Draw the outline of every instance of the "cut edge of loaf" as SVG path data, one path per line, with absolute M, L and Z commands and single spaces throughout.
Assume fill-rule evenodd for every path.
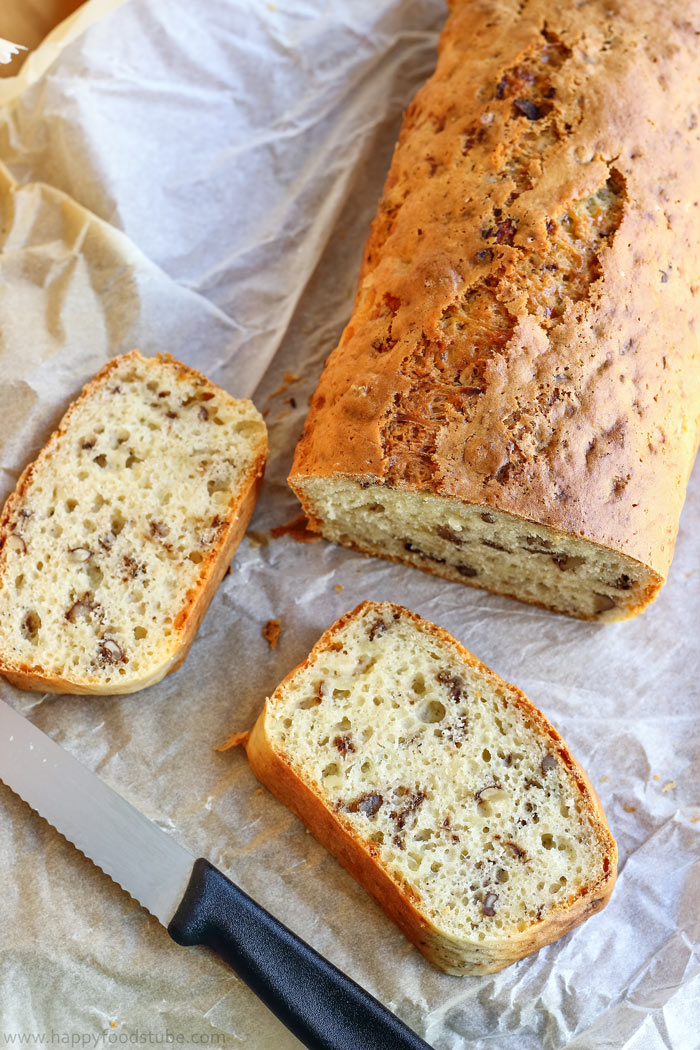
M 571 754 L 564 741 L 548 720 L 517 687 L 503 681 L 447 632 L 405 608 L 391 603 L 365 601 L 336 621 L 320 638 L 307 658 L 287 675 L 266 703 L 250 733 L 242 738 L 251 767 L 258 780 L 300 819 L 319 842 L 357 879 L 428 961 L 445 972 L 457 976 L 481 975 L 495 972 L 557 940 L 606 906 L 613 890 L 617 872 L 617 845 L 611 834 L 600 801 L 586 773 Z M 340 810 L 330 809 L 316 785 L 272 742 L 270 728 L 275 700 L 313 665 L 318 656 L 332 646 L 335 638 L 348 624 L 368 611 L 382 614 L 386 610 L 410 621 L 453 649 L 456 656 L 470 668 L 507 691 L 513 703 L 519 707 L 556 748 L 582 796 L 603 858 L 604 874 L 574 901 L 554 907 L 527 929 L 479 939 L 458 936 L 426 916 L 420 908 L 420 897 L 408 882 L 390 874 L 380 859 L 377 844 L 360 837 Z
M 235 399 L 198 371 L 185 365 L 168 353 L 160 353 L 151 358 L 143 356 L 138 349 L 109 360 L 72 401 L 59 423 L 33 461 L 28 464 L 5 503 L 0 518 L 0 585 L 5 561 L 3 549 L 12 533 L 13 521 L 19 512 L 35 472 L 50 457 L 69 428 L 80 408 L 121 365 L 131 362 L 142 364 L 151 362 L 173 367 L 179 376 L 216 391 L 231 401 L 249 406 L 254 421 L 260 423 L 255 454 L 238 490 L 236 499 L 228 505 L 226 521 L 211 549 L 202 557 L 197 578 L 184 595 L 162 658 L 137 674 L 104 684 L 97 681 L 90 682 L 65 670 L 59 674 L 53 673 L 40 664 L 11 659 L 0 651 L 0 674 L 11 684 L 22 690 L 40 692 L 103 695 L 126 694 L 138 691 L 156 683 L 182 665 L 217 588 L 225 575 L 254 510 L 265 467 L 268 446 L 266 427 L 256 408 L 246 399 Z
M 583 620 L 610 623 L 634 618 L 654 601 L 666 579 L 633 558 L 572 533 L 567 533 L 486 504 L 478 504 L 432 493 L 385 485 L 372 476 L 340 475 L 317 477 L 291 472 L 288 483 L 298 497 L 312 529 L 328 539 L 366 555 L 380 557 L 420 569 L 431 574 Z

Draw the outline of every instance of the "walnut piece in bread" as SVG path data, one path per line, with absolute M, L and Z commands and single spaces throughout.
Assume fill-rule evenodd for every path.
M 135 351 L 109 361 L 71 406 L 37 459 L 26 468 L 0 516 L 0 673 L 19 688 L 58 693 L 130 693 L 158 681 L 181 665 L 212 597 L 229 564 L 252 513 L 268 450 L 265 422 L 249 400 L 236 400 L 202 375 L 165 354 L 149 359 Z
M 430 961 L 445 972 L 462 975 L 494 972 L 564 935 L 607 904 L 616 879 L 617 850 L 595 791 L 557 731 L 519 689 L 501 680 L 445 631 L 392 603 L 365 602 L 339 620 L 322 637 L 306 660 L 288 675 L 267 702 L 244 746 L 254 773 L 358 879 Z
M 700 219 L 696 173 L 700 160 L 700 124 L 695 99 L 700 39 L 693 27 L 700 14 L 698 0 L 620 0 L 615 4 L 451 0 L 436 71 L 409 106 L 365 252 L 352 317 L 320 380 L 289 479 L 314 529 L 336 542 L 582 618 L 613 622 L 635 615 L 648 605 L 666 579 L 699 434 Z

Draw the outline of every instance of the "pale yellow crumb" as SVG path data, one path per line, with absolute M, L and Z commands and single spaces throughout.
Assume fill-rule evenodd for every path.
M 339 593 L 341 593 L 344 588 L 344 585 L 338 584 L 336 585 L 335 586 L 335 590 Z
M 662 790 L 664 792 L 670 791 L 675 788 L 675 781 L 669 780 L 663 785 Z

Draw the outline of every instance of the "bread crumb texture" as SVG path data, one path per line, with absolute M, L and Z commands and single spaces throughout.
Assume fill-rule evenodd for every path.
M 622 619 L 651 602 L 667 574 L 697 440 L 700 399 L 697 328 L 700 323 L 700 211 L 695 173 L 700 163 L 700 137 L 696 83 L 700 44 L 696 29 L 700 5 L 673 0 L 664 5 L 628 0 L 611 5 L 599 0 L 580 5 L 454 0 L 440 43 L 438 69 L 407 109 L 391 169 L 366 248 L 352 318 L 319 383 L 290 478 L 312 523 L 331 539 L 457 579 L 459 560 L 428 548 L 421 562 L 400 541 L 414 542 L 415 494 L 449 499 L 514 518 L 496 523 L 506 531 L 526 521 L 552 531 L 544 536 L 569 562 L 560 575 L 544 558 L 521 558 L 519 567 L 468 563 L 476 572 L 462 580 L 587 618 Z M 401 497 L 392 508 L 394 536 L 367 516 L 382 497 L 368 498 L 360 520 L 344 503 L 334 514 L 330 490 L 350 484 L 387 487 Z M 610 590 L 608 561 L 630 586 Z M 582 575 L 580 603 L 570 594 L 576 576 Z M 574 563 L 588 546 L 588 570 Z
M 491 972 L 565 933 L 606 903 L 615 880 L 616 848 L 595 793 L 558 733 L 520 691 L 498 678 L 446 633 L 397 605 L 366 602 L 331 628 L 314 649 L 309 659 L 288 677 L 269 700 L 251 736 L 248 751 L 255 772 L 294 809 L 380 901 L 433 963 L 454 973 Z M 268 750 L 308 789 L 303 802 L 261 756 Z M 333 816 L 334 832 L 315 813 L 320 807 Z M 378 884 L 375 870 L 379 867 L 394 889 Z M 339 845 L 338 827 L 346 834 Z
M 236 519 L 245 496 L 252 492 L 264 466 L 267 444 L 264 422 L 250 401 L 236 400 L 198 373 L 164 355 L 146 359 L 136 352 L 112 360 L 83 391 L 35 462 L 28 467 L 6 505 L 0 523 L 0 673 L 38 677 L 42 689 L 64 691 L 128 692 L 165 674 L 203 613 L 225 567 L 219 559 L 240 523 Z

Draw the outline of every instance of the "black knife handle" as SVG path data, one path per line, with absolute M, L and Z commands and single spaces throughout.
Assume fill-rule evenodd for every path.
M 168 928 L 169 935 L 179 944 L 208 946 L 224 959 L 265 1004 L 309 1050 L 431 1050 L 426 1043 L 374 998 L 268 913 L 205 859 L 195 860 L 191 878 L 182 901 Z

